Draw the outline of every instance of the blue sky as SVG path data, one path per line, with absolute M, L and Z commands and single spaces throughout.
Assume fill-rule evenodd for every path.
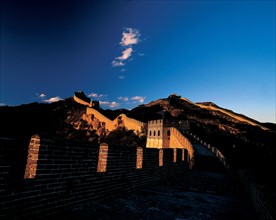
M 248 116 L 262 122 L 276 122 L 275 55 L 275 1 L 145 1 L 87 1 L 65 1 L 41 0 L 25 1 L 3 0 L 1 4 L 1 64 L 0 101 L 1 105 L 17 105 L 35 102 L 52 102 L 72 96 L 75 91 L 83 91 L 94 100 L 99 100 L 103 108 L 123 108 L 130 109 L 140 104 L 167 97 L 173 92 L 194 102 L 212 101 L 220 106 Z

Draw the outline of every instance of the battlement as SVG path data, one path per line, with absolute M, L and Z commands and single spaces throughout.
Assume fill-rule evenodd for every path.
M 16 179 L 13 175 L 16 168 L 15 164 L 17 161 L 11 159 L 18 150 L 16 141 L 7 139 L 0 139 L 0 156 L 1 160 L 0 167 L 2 171 L 0 174 L 1 183 L 0 187 L 1 201 L 0 219 L 32 219 L 53 214 L 65 207 L 72 207 L 76 205 L 84 204 L 90 201 L 96 201 L 103 198 L 107 198 L 111 195 L 117 195 L 154 184 L 171 174 L 175 173 L 179 170 L 185 170 L 187 163 L 182 156 L 184 152 L 182 149 L 153 149 L 137 147 L 113 147 L 106 144 L 94 145 L 90 142 L 61 139 L 44 139 L 37 135 L 31 138 L 28 148 L 27 160 L 25 169 Z

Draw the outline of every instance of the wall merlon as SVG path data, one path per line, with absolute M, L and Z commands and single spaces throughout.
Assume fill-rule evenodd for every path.
M 0 178 L 4 179 L 3 184 L 0 184 L 0 195 L 4 190 L 4 199 L 6 206 L 6 210 L 5 214 L 0 210 L 0 218 L 8 216 L 12 219 L 15 219 L 16 215 L 12 210 L 16 207 L 20 213 L 24 213 L 27 217 L 32 215 L 32 205 L 35 204 L 37 214 L 43 213 L 43 203 L 47 205 L 49 212 L 54 212 L 56 207 L 68 206 L 73 205 L 82 201 L 87 201 L 106 196 L 109 194 L 120 193 L 133 190 L 142 186 L 153 184 L 171 172 L 174 172 L 173 149 L 162 149 L 119 147 L 108 146 L 103 144 L 99 146 L 86 142 L 63 140 L 51 140 L 42 138 L 36 142 L 33 139 L 30 141 L 25 173 L 25 179 L 20 180 L 25 185 L 20 192 L 13 192 L 13 196 L 10 196 L 9 192 L 5 191 L 9 183 L 7 179 L 10 166 L 9 161 L 4 161 L 3 167 L 7 169 L 6 173 L 1 173 Z M 181 160 L 181 150 L 177 150 L 176 163 L 186 167 L 186 162 Z M 105 172 L 102 167 L 101 173 L 97 172 L 98 166 L 105 167 Z M 160 160 L 158 160 L 162 151 L 162 166 L 159 166 Z M 36 145 L 40 145 L 36 149 L 32 148 Z M 100 153 L 104 157 L 101 159 Z M 40 200 L 40 204 L 35 203 Z M 13 145 L 16 143 L 8 143 Z

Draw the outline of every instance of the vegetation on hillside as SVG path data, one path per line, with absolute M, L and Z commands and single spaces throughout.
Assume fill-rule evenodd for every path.
M 146 145 L 146 136 L 137 136 L 133 130 L 128 130 L 124 128 L 120 128 L 112 131 L 105 137 L 104 136 L 101 140 L 101 142 L 105 142 L 111 146 L 118 146 L 137 147 L 145 147 Z

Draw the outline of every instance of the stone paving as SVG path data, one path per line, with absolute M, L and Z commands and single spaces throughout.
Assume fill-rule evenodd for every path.
M 95 202 L 65 210 L 58 215 L 49 217 L 47 219 L 55 220 L 58 219 L 79 220 L 94 219 L 101 220 L 116 219 L 139 220 L 137 219 L 145 220 L 150 219 L 167 220 L 235 220 L 256 220 L 258 219 L 247 196 L 239 183 L 239 181 L 232 176 L 222 171 L 221 167 L 217 167 L 217 173 L 212 166 L 211 171 L 207 170 L 210 160 L 205 164 L 201 164 L 202 167 L 197 167 L 200 169 L 184 170 L 177 175 L 167 179 L 154 186 L 142 188 L 138 191 L 100 201 Z M 198 144 L 196 152 L 202 156 L 206 156 L 210 159 L 211 155 Z M 213 157 L 214 161 L 217 158 Z
M 204 172 L 189 171 L 179 177 L 172 178 L 155 186 L 145 188 L 133 193 L 129 193 L 116 198 L 112 198 L 88 204 L 68 210 L 64 210 L 64 212 L 51 218 L 52 220 L 61 218 L 73 220 L 98 219 L 178 219 L 195 220 L 204 219 L 209 220 L 213 219 L 222 220 L 257 219 L 248 199 L 240 189 L 233 181 L 224 175 Z

